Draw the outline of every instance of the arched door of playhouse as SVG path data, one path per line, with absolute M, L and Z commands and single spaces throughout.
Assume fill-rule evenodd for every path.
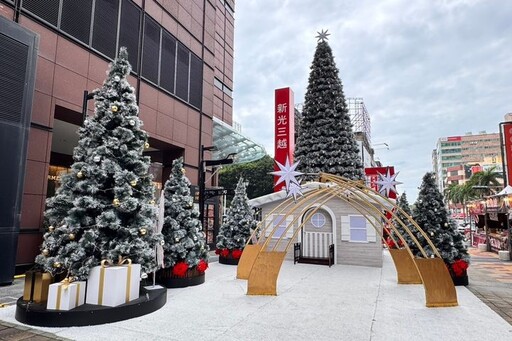
M 303 258 L 322 259 L 329 259 L 329 247 L 333 242 L 333 223 L 330 214 L 323 209 L 318 209 L 306 222 L 305 220 L 301 235 L 302 256 Z M 306 219 L 309 215 L 307 211 L 301 219 Z

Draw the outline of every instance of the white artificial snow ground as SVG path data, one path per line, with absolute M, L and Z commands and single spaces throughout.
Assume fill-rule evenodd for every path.
M 236 279 L 236 267 L 212 262 L 206 273 L 206 282 L 202 285 L 179 289 L 169 289 L 166 305 L 156 312 L 141 317 L 110 324 L 85 327 L 55 328 L 43 328 L 33 327 L 70 339 L 91 341 L 96 340 L 213 340 L 217 341 L 274 340 L 439 340 L 512 340 L 512 327 L 464 287 L 456 287 L 460 306 L 449 308 L 426 308 L 423 285 L 397 285 L 396 274 L 390 255 L 385 251 L 383 269 L 376 268 L 340 265 L 329 266 L 297 264 L 287 261 L 283 264 L 278 280 L 278 296 L 246 296 L 246 281 Z M 18 323 L 14 318 L 15 306 L 0 309 L 0 320 Z

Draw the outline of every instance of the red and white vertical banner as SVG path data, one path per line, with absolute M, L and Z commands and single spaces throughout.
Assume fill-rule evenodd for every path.
M 275 142 L 274 159 L 284 166 L 288 159 L 289 164 L 293 164 L 294 142 L 294 95 L 292 90 L 289 88 L 275 89 Z M 283 182 L 273 188 L 275 192 L 279 191 L 285 187 L 285 183 Z M 278 176 L 274 176 L 274 186 L 279 178 Z M 277 164 L 274 164 L 274 170 L 279 171 Z
M 503 125 L 504 147 L 504 151 L 506 163 L 506 168 L 508 184 L 511 185 L 512 183 L 512 123 L 505 123 Z

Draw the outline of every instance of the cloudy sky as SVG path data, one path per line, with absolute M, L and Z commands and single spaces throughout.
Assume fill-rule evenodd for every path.
M 498 126 L 505 114 L 512 111 L 512 1 L 503 0 L 278 0 L 238 0 L 235 9 L 235 42 L 234 119 L 242 124 L 244 134 L 264 146 L 269 154 L 273 155 L 273 113 L 274 89 L 289 86 L 294 90 L 296 103 L 303 102 L 312 61 L 317 41 L 315 37 L 320 30 L 326 29 L 330 32 L 329 43 L 333 51 L 346 97 L 362 97 L 371 117 L 371 138 L 376 150 L 376 157 L 385 165 L 393 165 L 399 173 L 396 180 L 404 183 L 398 187 L 399 192 L 406 192 L 411 203 L 416 200 L 419 185 L 425 172 L 432 170 L 431 154 L 439 137 L 463 135 L 467 132 L 498 132 Z M 385 149 L 381 143 L 388 143 L 389 150 Z

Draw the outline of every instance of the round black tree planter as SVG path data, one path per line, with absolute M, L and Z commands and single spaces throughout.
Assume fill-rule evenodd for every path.
M 453 276 L 452 275 L 452 279 L 455 286 L 467 286 L 469 283 L 468 275 L 467 274 L 465 275 L 457 277 Z
M 181 288 L 185 287 L 198 285 L 204 283 L 205 281 L 205 275 L 204 273 L 202 274 L 197 276 L 189 277 L 172 277 L 162 278 L 162 277 L 158 279 L 158 283 L 166 287 L 167 288 Z
M 22 297 L 18 299 L 15 316 L 17 321 L 30 325 L 46 327 L 64 327 L 79 326 L 96 325 L 120 321 L 148 314 L 157 310 L 166 304 L 167 296 L 167 291 L 164 287 L 150 290 L 141 287 L 140 297 L 125 304 L 114 307 L 86 304 L 77 307 L 69 311 L 49 310 L 46 309 L 46 303 L 37 303 L 24 301 Z
M 239 261 L 239 258 L 235 259 L 236 258 L 229 258 L 223 257 L 219 255 L 219 262 L 220 264 L 233 265 L 238 265 Z

